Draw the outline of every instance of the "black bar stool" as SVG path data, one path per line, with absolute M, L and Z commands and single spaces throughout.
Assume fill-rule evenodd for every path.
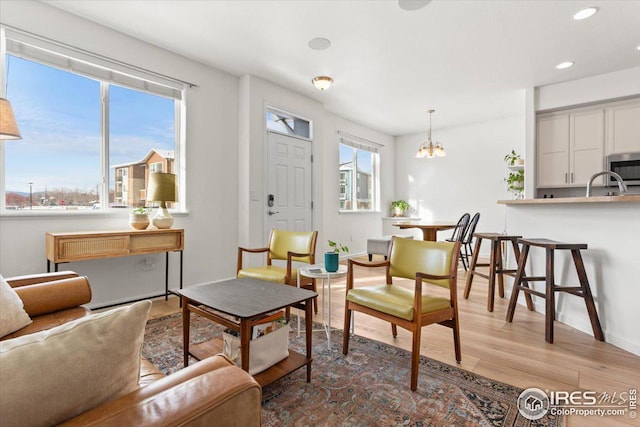
M 553 343 L 554 336 L 553 325 L 555 318 L 555 292 L 565 292 L 582 297 L 585 301 L 594 335 L 597 340 L 604 341 L 604 336 L 590 289 L 580 250 L 587 249 L 587 244 L 577 244 L 563 243 L 547 239 L 523 239 L 519 238 L 518 243 L 522 244 L 522 251 L 519 261 L 506 318 L 507 322 L 512 322 L 517 302 L 519 291 L 522 290 L 527 295 L 532 294 L 546 299 L 546 323 L 545 340 L 549 343 Z M 579 280 L 581 286 L 559 286 L 555 283 L 554 270 L 554 250 L 570 250 Z M 545 276 L 529 277 L 525 276 L 524 272 L 531 245 L 546 249 L 546 271 Z M 530 288 L 527 283 L 531 281 L 545 281 L 547 292 L 543 293 Z
M 489 279 L 487 311 L 492 312 L 494 308 L 494 300 L 496 276 L 498 274 L 498 291 L 500 299 L 504 297 L 504 280 L 503 275 L 515 276 L 517 269 L 507 269 L 503 268 L 502 259 L 502 242 L 510 241 L 517 261 L 520 256 L 520 250 L 516 241 L 523 236 L 515 235 L 508 235 L 496 233 L 473 233 L 476 240 L 471 262 L 467 276 L 466 284 L 463 298 L 467 299 L 470 293 L 473 279 L 475 275 Z M 491 241 L 491 251 L 489 263 L 478 263 L 477 260 L 483 238 Z M 489 267 L 488 274 L 476 271 L 476 267 Z M 533 310 L 533 303 L 530 296 L 527 294 L 527 305 Z

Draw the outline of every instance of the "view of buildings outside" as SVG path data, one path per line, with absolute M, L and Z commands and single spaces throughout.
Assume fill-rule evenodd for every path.
M 5 203 L 8 210 L 56 209 L 60 210 L 101 209 L 100 193 L 102 161 L 103 132 L 101 128 L 101 82 L 84 76 L 13 56 L 7 54 L 7 97 L 11 102 L 23 139 L 5 143 L 5 164 L 1 171 L 5 177 Z M 146 182 L 150 168 L 164 172 L 174 172 L 175 128 L 175 100 L 111 84 L 103 83 L 108 86 L 108 134 L 108 156 L 109 166 L 108 180 L 109 207 L 133 207 L 144 206 Z M 140 181 L 140 170 L 144 170 L 144 178 Z M 130 181 L 122 180 L 127 173 Z
M 374 153 L 365 150 L 361 150 L 344 144 L 340 144 L 339 188 L 340 206 L 340 210 L 370 210 L 374 209 L 374 196 L 373 186 L 375 181 L 373 175 Z

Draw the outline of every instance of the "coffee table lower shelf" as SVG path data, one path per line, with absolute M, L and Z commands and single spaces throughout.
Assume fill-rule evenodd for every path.
M 289 349 L 289 356 L 264 371 L 257 374 L 253 375 L 254 379 L 259 383 L 262 388 L 272 383 L 306 365 L 307 367 L 307 377 L 310 378 L 310 373 L 312 358 L 308 358 L 301 354 L 293 350 Z M 214 339 L 197 344 L 191 344 L 189 347 L 189 354 L 199 360 L 218 354 L 223 352 L 223 346 L 222 337 L 216 337 Z

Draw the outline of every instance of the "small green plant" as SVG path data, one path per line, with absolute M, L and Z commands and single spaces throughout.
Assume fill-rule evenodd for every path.
M 391 201 L 391 208 L 397 208 L 403 211 L 403 212 L 407 210 L 411 207 L 406 201 L 402 200 Z
M 151 209 L 146 207 L 140 207 L 133 209 L 133 213 L 138 214 L 149 214 L 151 211 Z
M 521 160 L 522 160 L 520 155 L 515 152 L 516 151 L 512 149 L 511 153 L 507 154 L 504 158 L 504 160 L 507 164 L 508 165 L 512 166 L 516 164 L 516 161 Z
M 330 240 L 328 240 L 328 246 L 332 248 L 334 253 L 337 253 L 342 252 L 346 253 L 350 252 L 348 247 L 334 241 Z
M 510 172 L 506 180 L 509 190 L 514 191 L 521 191 L 524 187 L 524 170 L 514 171 Z

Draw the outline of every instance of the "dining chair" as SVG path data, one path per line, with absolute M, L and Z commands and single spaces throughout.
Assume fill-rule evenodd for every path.
M 237 278 L 251 278 L 297 286 L 298 269 L 293 266 L 294 261 L 309 264 L 315 264 L 316 243 L 318 232 L 296 232 L 274 229 L 270 233 L 269 240 L 266 247 L 258 248 L 250 248 L 238 247 L 237 264 Z M 266 265 L 255 267 L 243 267 L 243 255 L 245 253 L 266 253 Z M 315 279 L 300 276 L 300 287 L 311 290 L 316 291 Z M 287 261 L 285 265 L 274 265 L 273 260 Z M 314 312 L 318 313 L 317 300 L 314 298 Z
M 467 226 L 470 220 L 470 213 L 464 213 L 459 219 L 453 231 L 451 237 L 444 240 L 451 242 L 462 242 L 464 237 Z
M 460 251 L 460 257 L 465 271 L 468 271 L 469 264 L 470 258 L 473 254 L 472 243 L 473 237 L 480 217 L 480 213 L 476 212 L 470 221 L 466 229 L 464 234 Z
M 458 258 L 461 242 L 433 242 L 429 241 L 392 238 L 388 261 L 368 262 L 349 259 L 348 266 L 343 341 L 343 352 L 346 356 L 348 352 L 352 312 L 357 311 L 391 322 L 392 336 L 397 338 L 397 325 L 412 333 L 411 390 L 416 391 L 420 354 L 421 328 L 426 325 L 437 323 L 453 329 L 453 334 L 456 362 L 461 362 L 461 354 L 456 287 Z M 382 284 L 356 288 L 354 278 L 354 266 L 365 268 L 386 267 L 386 284 Z M 393 282 L 393 277 L 409 279 L 414 281 L 412 290 Z M 436 287 L 446 288 L 450 292 L 429 292 L 423 294 L 423 290 L 432 290 Z
M 466 269 L 462 252 L 463 242 L 470 220 L 470 213 L 464 213 L 459 219 L 453 231 L 451 236 L 444 240 L 451 242 L 461 242 L 461 251 L 459 255 L 459 258 L 462 262 L 464 268 Z

